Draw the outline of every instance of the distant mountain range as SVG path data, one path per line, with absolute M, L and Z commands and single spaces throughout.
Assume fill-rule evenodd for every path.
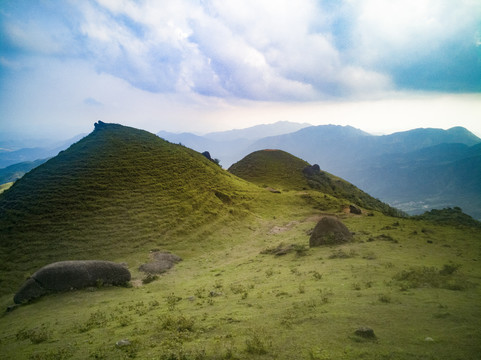
M 455 127 L 447 130 L 437 129 L 418 129 L 381 136 L 372 135 L 350 126 L 325 125 L 321 126 L 307 126 L 293 132 L 274 135 L 269 131 L 275 132 L 280 122 L 263 128 L 263 137 L 257 138 L 235 137 L 236 131 L 224 132 L 222 136 L 197 136 L 189 133 L 177 134 L 162 132 L 157 135 L 174 143 L 181 143 L 198 151 L 209 151 L 211 156 L 219 159 L 225 168 L 254 151 L 265 149 L 278 149 L 286 151 L 311 163 L 319 164 L 322 169 L 345 179 L 372 195 L 411 214 L 418 214 L 430 209 L 454 206 L 458 206 L 477 219 L 481 219 L 481 139 L 462 127 Z
M 33 144 L 33 147 L 21 147 L 26 143 L 19 142 L 12 144 L 4 141 L 0 141 L 0 168 L 4 168 L 11 165 L 26 162 L 30 162 L 42 159 L 47 159 L 56 155 L 61 151 L 66 149 L 67 147 L 81 139 L 86 134 L 80 134 L 65 141 L 45 141 L 40 144 Z

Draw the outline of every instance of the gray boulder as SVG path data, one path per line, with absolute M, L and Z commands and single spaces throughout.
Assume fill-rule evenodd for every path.
M 168 252 L 158 252 L 156 251 L 151 254 L 153 261 L 145 264 L 142 264 L 139 268 L 140 271 L 150 274 L 160 274 L 165 272 L 174 266 L 174 265 L 183 260 L 178 256 Z
M 325 245 L 333 245 L 346 243 L 352 241 L 352 234 L 344 224 L 339 220 L 333 217 L 323 217 L 317 224 L 313 230 L 310 238 L 309 243 L 310 247 L 313 247 Z
M 26 302 L 50 292 L 59 292 L 88 287 L 102 285 L 121 285 L 126 283 L 131 280 L 131 275 L 127 268 L 119 264 L 107 261 L 91 260 L 83 261 L 63 261 L 50 264 L 42 268 L 33 274 L 23 285 L 14 297 L 14 303 L 19 304 Z

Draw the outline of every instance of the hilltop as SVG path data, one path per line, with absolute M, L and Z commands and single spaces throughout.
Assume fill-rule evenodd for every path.
M 257 151 L 250 154 L 230 167 L 228 171 L 239 177 L 256 184 L 260 186 L 290 190 L 301 190 L 312 189 L 352 203 L 367 209 L 380 211 L 387 215 L 398 216 L 405 216 L 402 212 L 374 198 L 348 182 L 325 171 L 319 168 L 312 167 L 309 163 L 286 152 L 281 150 L 274 150 L 270 149 Z

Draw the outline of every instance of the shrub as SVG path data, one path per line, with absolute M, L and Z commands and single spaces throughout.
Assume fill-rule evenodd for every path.
M 172 311 L 174 310 L 178 302 L 179 302 L 183 299 L 181 297 L 177 297 L 174 293 L 172 293 L 166 297 L 166 301 L 168 306 L 168 309 Z
M 89 319 L 83 324 L 77 324 L 77 330 L 80 332 L 86 332 L 94 328 L 98 328 L 105 327 L 108 321 L 107 317 L 105 313 L 99 310 L 98 311 L 91 313 Z
M 322 278 L 322 274 L 317 271 L 313 271 L 309 272 L 312 273 L 312 274 L 314 278 L 314 279 L 319 280 L 323 279 Z
M 28 358 L 31 360 L 59 360 L 70 359 L 74 354 L 74 348 L 71 346 L 65 346 L 67 347 L 63 347 L 56 349 L 51 350 L 46 352 L 33 354 Z
M 163 330 L 182 333 L 185 332 L 193 332 L 194 328 L 195 320 L 191 317 L 185 317 L 184 315 L 174 316 L 169 315 L 162 319 L 160 327 Z
M 441 270 L 440 269 L 439 274 L 444 276 L 453 274 L 462 266 L 459 264 L 445 264 Z
M 334 259 L 338 258 L 341 259 L 352 258 L 356 256 L 357 256 L 357 254 L 355 250 L 351 249 L 348 253 L 346 252 L 342 249 L 338 249 L 338 250 L 333 252 L 329 257 L 329 259 Z
M 383 303 L 391 303 L 391 299 L 390 295 L 384 294 L 380 294 L 378 298 L 379 301 Z
M 463 290 L 473 285 L 463 277 L 456 273 L 459 265 L 448 264 L 444 266 L 441 271 L 434 267 L 414 267 L 408 270 L 405 270 L 395 275 L 394 280 L 401 282 L 401 288 L 405 289 L 412 288 L 425 287 L 442 288 L 452 290 Z
M 263 355 L 268 353 L 268 345 L 266 342 L 266 340 L 261 337 L 258 332 L 254 331 L 253 331 L 246 340 L 246 352 L 252 355 Z
M 30 340 L 34 344 L 38 344 L 46 341 L 50 339 L 52 335 L 52 331 L 49 329 L 48 325 L 42 324 L 41 326 L 36 328 L 30 329 L 22 329 L 16 333 L 16 340 Z
M 309 250 L 309 249 L 306 245 L 300 244 L 297 244 L 293 245 L 293 248 L 297 257 L 299 257 L 306 256 Z

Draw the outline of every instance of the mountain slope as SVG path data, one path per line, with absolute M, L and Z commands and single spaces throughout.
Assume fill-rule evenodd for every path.
M 370 210 L 377 210 L 387 215 L 400 216 L 404 216 L 401 212 L 378 200 L 372 197 L 346 181 L 333 175 L 310 166 L 307 162 L 281 150 L 261 150 L 252 153 L 230 167 L 228 171 L 239 177 L 264 187 L 270 187 L 291 190 L 302 190 L 313 189 L 335 197 L 339 199 L 343 199 Z
M 1 263 L 2 277 L 7 276 L 9 259 L 25 264 L 25 271 L 32 270 L 52 261 L 92 258 L 114 259 L 130 253 L 136 248 L 168 242 L 168 238 L 180 232 L 199 232 L 205 223 L 221 221 L 226 218 L 242 217 L 247 213 L 241 204 L 246 191 L 256 188 L 236 178 L 208 160 L 202 155 L 182 146 L 171 144 L 148 132 L 113 124 L 99 123 L 91 134 L 47 162 L 28 173 L 0 196 Z M 18 280 L 25 275 L 18 273 L 13 275 Z

